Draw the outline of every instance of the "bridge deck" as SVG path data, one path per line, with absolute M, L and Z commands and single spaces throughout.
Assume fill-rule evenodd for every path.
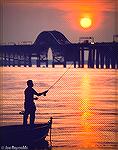
M 52 67 L 55 67 L 55 65 L 60 64 L 66 67 L 66 65 L 69 61 L 73 61 L 74 67 L 78 66 L 83 68 L 85 63 L 85 55 L 86 51 L 88 51 L 88 55 L 87 60 L 88 68 L 95 68 L 93 67 L 100 68 L 111 68 L 115 69 L 118 68 L 118 43 L 116 42 L 112 42 L 92 43 L 94 44 L 88 43 L 72 43 L 61 33 L 57 31 L 45 31 L 41 33 L 40 33 L 33 45 L 1 45 L 0 48 L 0 65 L 3 66 L 15 66 L 15 65 L 19 66 L 23 65 L 24 66 L 30 66 L 30 67 L 35 63 L 36 66 L 39 67 L 41 66 L 41 63 L 45 63 L 46 67 L 48 67 L 48 61 L 49 63 L 48 56 L 48 49 L 51 48 L 52 50 L 52 59 L 53 57 L 52 63 Z

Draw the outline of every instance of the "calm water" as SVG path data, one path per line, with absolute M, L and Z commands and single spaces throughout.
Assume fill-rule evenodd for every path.
M 117 99 L 117 74 L 116 70 L 100 69 L 80 69 L 72 67 L 68 72 L 54 87 L 50 89 L 46 97 L 42 96 L 36 102 L 37 109 L 36 114 L 36 123 L 47 122 L 52 115 L 53 119 L 52 140 L 53 150 L 84 150 L 84 149 L 88 150 L 95 149 L 99 150 L 106 149 L 117 149 L 117 132 L 117 123 L 118 112 L 117 107 L 118 106 Z M 22 68 L 14 67 L 5 67 L 1 68 L 2 72 L 2 86 L 1 94 L 2 98 L 1 103 L 1 125 L 22 124 L 22 116 L 19 115 L 19 113 L 23 108 L 24 96 L 23 92 L 26 87 L 26 81 L 30 79 L 34 80 L 34 87 L 37 91 L 41 92 L 47 89 L 65 72 L 67 68 L 58 68 L 60 67 L 52 68 L 39 68 L 31 67 L 33 68 L 26 67 L 28 68 L 20 67 Z

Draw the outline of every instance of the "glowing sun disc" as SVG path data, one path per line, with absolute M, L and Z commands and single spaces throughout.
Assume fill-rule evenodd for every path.
M 86 28 L 90 28 L 92 25 L 92 20 L 89 18 L 84 17 L 86 18 L 82 18 L 81 17 L 80 22 L 81 27 Z

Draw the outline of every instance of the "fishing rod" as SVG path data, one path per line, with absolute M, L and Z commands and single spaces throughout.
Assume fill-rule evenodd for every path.
M 60 79 L 66 74 L 73 64 L 73 62 L 68 68 L 59 78 L 59 79 L 56 80 L 53 85 L 50 86 L 47 91 L 48 91 L 57 84 L 57 81 L 58 83 Z
M 57 84 L 62 77 L 67 73 L 73 64 L 73 62 L 62 75 L 49 87 L 47 91 L 48 91 Z M 21 115 L 24 115 L 25 111 L 22 111 L 18 113 Z M 36 100 L 38 100 L 38 97 L 35 97 L 37 98 L 33 98 Z M 46 96 L 46 94 L 43 95 Z

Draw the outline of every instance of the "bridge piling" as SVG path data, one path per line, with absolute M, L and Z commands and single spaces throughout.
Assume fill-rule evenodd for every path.
M 90 48 L 88 56 L 88 68 L 91 68 L 92 64 L 92 50 Z
M 82 49 L 81 52 L 81 67 L 84 68 L 84 49 Z
M 37 58 L 36 62 L 37 64 L 36 63 L 37 67 L 40 67 L 40 55 L 38 55 Z
M 15 53 L 13 53 L 13 62 L 12 66 L 15 67 Z
M 30 54 L 28 57 L 28 66 L 31 67 L 32 67 L 31 56 Z
M 104 48 L 101 48 L 100 53 L 100 66 L 102 70 L 104 67 Z
M 10 67 L 11 64 L 10 53 L 8 53 L 8 66 Z
M 76 68 L 76 61 L 73 61 L 74 65 L 74 68 Z
M 81 67 L 80 62 L 80 48 L 76 49 L 78 50 L 78 68 L 80 68 Z
M 107 69 L 111 68 L 110 67 L 110 48 L 107 49 L 105 60 L 106 68 Z
M 99 60 L 100 56 L 99 49 L 96 49 L 96 68 L 99 68 Z
M 7 53 L 5 51 L 4 56 L 4 66 L 7 66 Z
M 91 68 L 94 68 L 95 60 L 95 49 L 93 47 L 92 52 L 92 61 Z
M 24 54 L 22 54 L 21 66 L 22 64 L 25 68 L 26 66 L 26 55 Z
M 48 67 L 48 54 L 46 54 L 46 59 L 45 64 L 46 62 L 46 67 Z
M 64 62 L 63 67 L 66 68 L 66 61 L 67 61 L 65 56 L 64 58 Z
M 17 59 L 18 67 L 20 67 L 21 63 L 21 55 L 19 55 L 21 54 L 17 55 Z
M 88 61 L 88 68 L 94 68 L 95 62 L 95 49 L 93 48 L 89 48 Z

